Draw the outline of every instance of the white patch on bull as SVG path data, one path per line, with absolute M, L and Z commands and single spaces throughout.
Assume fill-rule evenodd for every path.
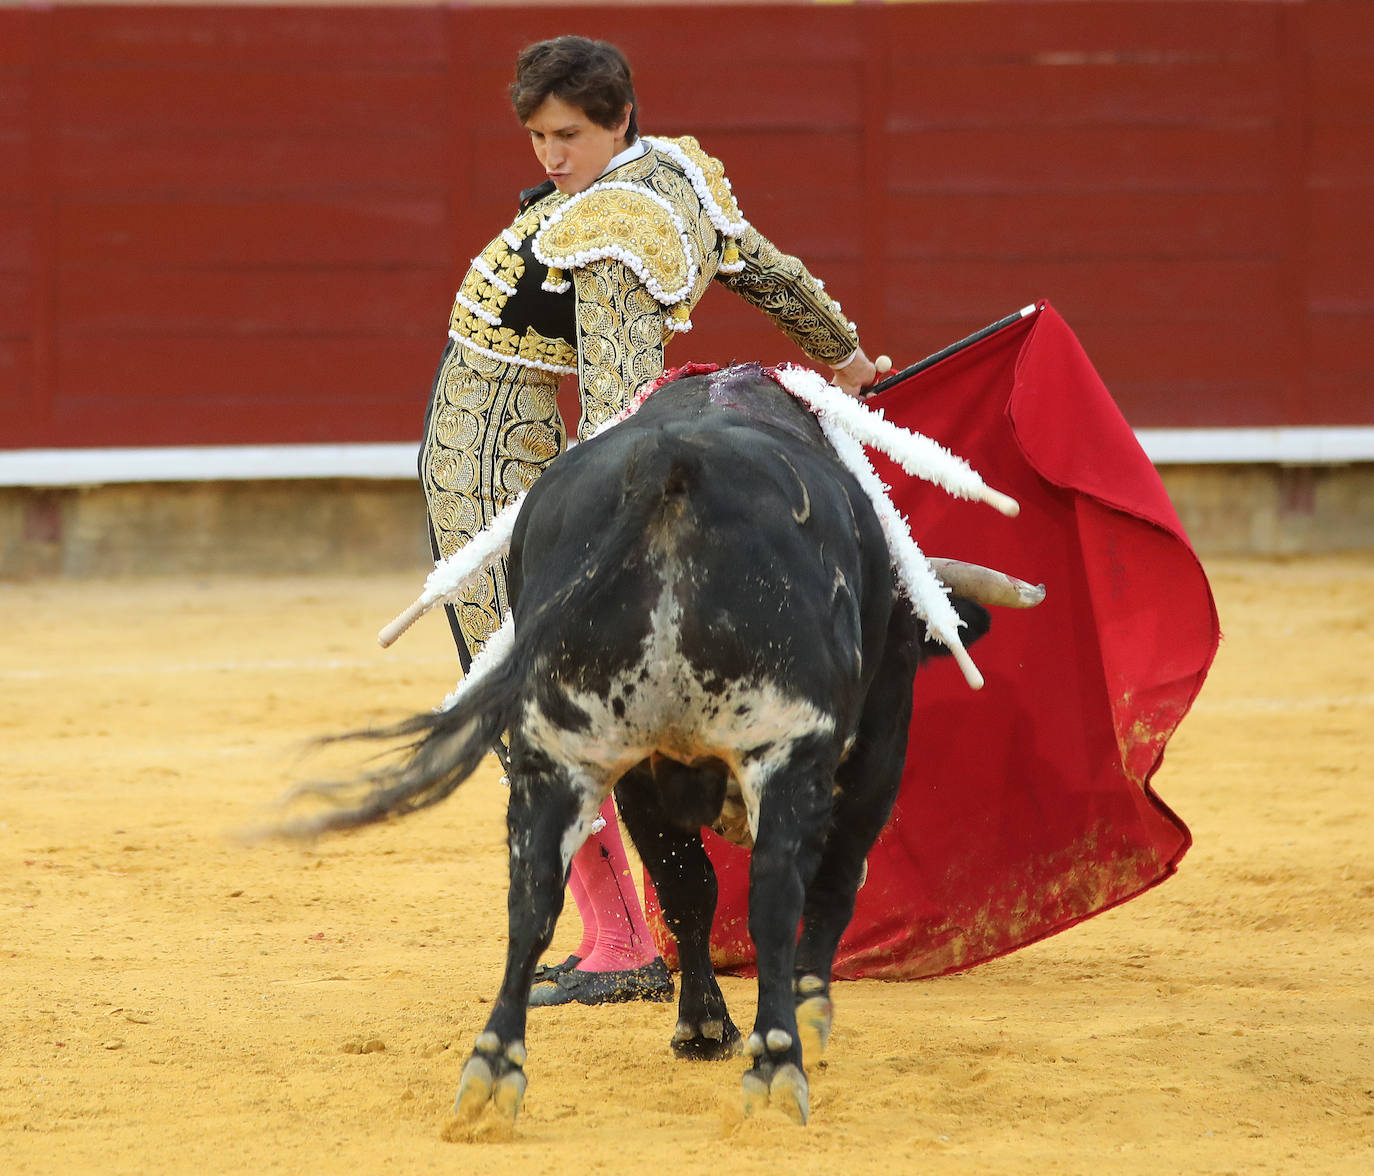
M 716 678 L 709 670 L 700 676 L 682 652 L 682 606 L 676 590 L 677 562 L 665 554 L 660 562 L 662 588 L 650 618 L 650 629 L 636 660 L 613 678 L 605 695 L 562 685 L 566 698 L 590 719 L 583 731 L 568 731 L 548 716 L 530 694 L 520 722 L 526 739 L 572 770 L 586 809 L 600 780 L 606 782 L 595 802 L 604 799 L 613 781 L 654 752 L 686 764 L 710 757 L 721 760 L 740 784 L 752 834 L 757 832 L 758 808 L 766 782 L 788 756 L 796 740 L 834 735 L 835 718 L 765 678 L 729 681 L 721 688 L 708 689 L 702 677 Z
M 578 801 L 578 812 L 573 822 L 565 832 L 560 844 L 561 863 L 565 873 L 570 865 L 572 858 L 592 833 L 600 831 L 606 824 L 598 813 L 614 781 L 606 780 L 584 771 L 574 770 L 569 783 Z

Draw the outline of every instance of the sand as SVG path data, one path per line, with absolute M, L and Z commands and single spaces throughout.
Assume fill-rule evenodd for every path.
M 740 1116 L 739 1061 L 695 1065 L 671 1059 L 672 1004 L 532 1012 L 526 1101 L 513 1142 L 446 1143 L 441 1137 L 461 1067 L 498 984 L 504 949 L 504 796 L 493 761 L 446 804 L 397 824 L 303 848 L 237 842 L 290 783 L 359 755 L 300 761 L 307 738 L 433 706 L 456 677 L 443 620 L 430 616 L 389 653 L 373 645 L 374 631 L 418 591 L 417 577 L 46 582 L 0 585 L 6 632 L 0 643 L 0 992 L 0 1169 L 18 1173 L 643 1172 L 656 1163 L 689 1170 L 879 1173 L 1362 1173 L 1374 1170 L 1374 785 L 1374 555 L 1291 563 L 1216 560 L 1210 568 L 1227 637 L 1207 687 L 1175 739 L 1155 784 L 1196 835 L 1179 875 L 1136 901 L 1007 958 L 934 982 L 840 984 L 828 1058 L 811 1076 L 812 1123 Z M 737 1023 L 753 1020 L 753 982 L 724 981 Z M 579 934 L 570 911 L 549 955 L 560 959 Z

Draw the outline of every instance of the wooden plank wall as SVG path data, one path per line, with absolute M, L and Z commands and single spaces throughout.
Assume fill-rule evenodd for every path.
M 1292 20 L 1306 20 L 1303 39 L 1310 49 L 1308 67 L 1302 77 L 1309 116 L 1300 128 L 1305 164 L 1299 224 L 1306 272 L 1303 343 L 1309 371 L 1296 412 L 1310 411 L 1322 419 L 1368 423 L 1374 419 L 1374 4 L 1329 3 L 1310 6 L 1312 11 L 1286 15 Z
M 1135 426 L 1374 424 L 1374 5 L 1361 0 L 986 2 L 683 8 L 302 7 L 77 7 L 0 9 L 0 447 L 405 440 L 415 438 L 454 288 L 470 257 L 509 219 L 515 192 L 540 177 L 503 96 L 515 51 L 530 40 L 572 30 L 615 39 L 635 60 L 645 131 L 694 134 L 725 159 L 746 216 L 824 277 L 862 326 L 867 346 L 908 362 L 1035 298 L 1049 297 L 1079 333 Z M 722 292 L 707 298 L 669 359 L 798 358 L 761 319 Z

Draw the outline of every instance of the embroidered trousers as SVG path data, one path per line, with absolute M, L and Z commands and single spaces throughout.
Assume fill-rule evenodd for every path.
M 452 345 L 439 369 L 429 407 L 419 466 L 436 558 L 446 558 L 467 543 L 509 503 L 532 485 L 540 473 L 565 448 L 566 436 L 557 405 L 558 374 L 489 358 Z M 450 614 L 466 646 L 465 668 L 499 626 L 509 604 L 506 586 L 506 564 L 504 558 L 457 601 Z

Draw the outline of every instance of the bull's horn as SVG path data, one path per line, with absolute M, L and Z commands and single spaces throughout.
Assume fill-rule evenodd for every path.
M 932 557 L 929 561 L 938 578 L 955 593 L 981 604 L 1013 608 L 1031 608 L 1042 602 L 1046 594 L 1045 585 L 1033 585 L 1002 572 L 979 565 L 952 559 Z

